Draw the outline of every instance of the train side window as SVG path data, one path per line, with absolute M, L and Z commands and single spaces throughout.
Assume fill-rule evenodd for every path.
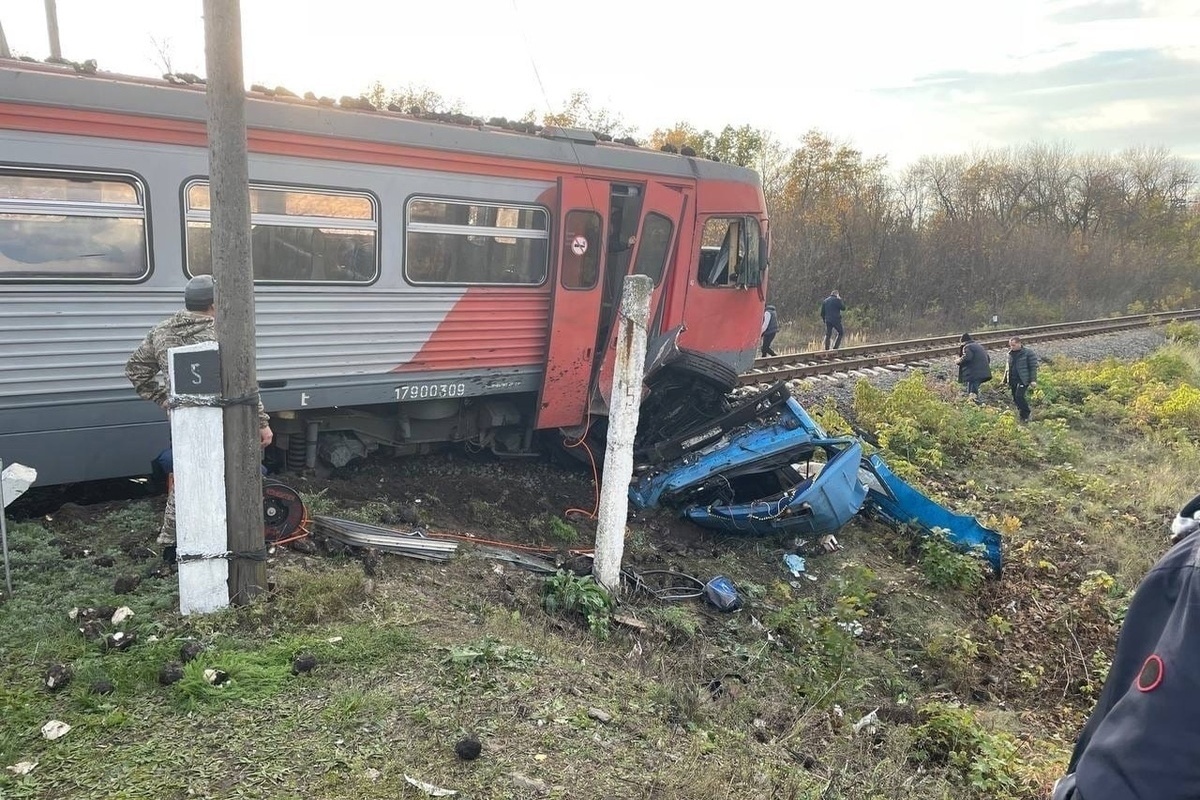
M 250 188 L 252 260 L 256 282 L 296 283 L 300 282 L 365 284 L 375 280 L 379 272 L 377 252 L 378 216 L 374 197 L 363 193 L 252 184 Z M 212 271 L 211 240 L 211 210 L 208 181 L 192 181 L 185 187 L 186 268 L 189 275 L 208 274 Z
M 652 212 L 647 214 L 643 224 L 633 273 L 650 276 L 656 286 L 661 282 L 672 239 L 673 225 L 670 219 L 660 214 Z
M 745 257 L 742 262 L 743 267 L 738 278 L 739 285 L 746 286 L 760 286 L 762 272 L 765 268 L 765 259 L 761 251 L 763 239 L 760 226 L 758 220 L 752 217 L 746 217 L 743 232 L 743 244 L 745 251 Z
M 49 170 L 0 170 L 0 280 L 52 281 L 65 280 L 138 281 L 149 273 L 149 256 L 147 243 L 145 193 L 142 184 L 131 176 Z
M 715 217 L 706 220 L 702 233 L 701 251 L 698 268 L 698 279 L 702 285 L 716 287 L 759 286 L 762 271 L 761 230 L 757 219 L 750 217 Z
M 561 281 L 564 288 L 571 289 L 590 289 L 596 286 L 599 276 L 602 247 L 601 239 L 602 225 L 601 215 L 594 211 L 575 210 L 567 213 L 565 217 L 562 259 Z
M 549 215 L 544 208 L 472 201 L 414 198 L 406 205 L 405 275 L 410 282 L 418 284 L 460 284 L 539 285 L 545 281 L 548 263 Z

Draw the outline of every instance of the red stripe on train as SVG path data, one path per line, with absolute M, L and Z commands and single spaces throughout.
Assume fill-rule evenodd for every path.
M 472 287 L 460 298 L 411 360 L 395 368 L 392 372 L 543 366 L 547 357 L 549 326 L 549 300 L 547 288 L 515 289 Z

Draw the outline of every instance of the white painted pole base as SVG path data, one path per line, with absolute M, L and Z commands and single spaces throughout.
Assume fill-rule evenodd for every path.
M 170 414 L 176 515 L 177 552 L 179 561 L 180 610 L 182 614 L 205 613 L 229 607 L 226 496 L 224 472 L 223 412 L 220 407 L 183 405 L 174 408 Z M 219 376 L 216 391 L 187 392 L 190 384 L 205 386 L 208 382 L 208 363 L 189 363 L 189 356 L 219 349 L 216 341 L 170 349 L 169 353 L 171 397 L 219 393 Z M 183 374 L 177 374 L 177 367 L 183 367 Z
M 5 466 L 0 462 L 3 468 L 0 474 L 0 497 L 5 508 L 22 495 L 36 481 L 37 473 L 36 469 L 17 463 L 12 463 Z
M 633 471 L 633 448 L 638 422 L 647 344 L 647 332 L 653 281 L 645 275 L 632 275 L 624 278 L 618 333 L 607 442 L 601 488 L 593 570 L 594 578 L 615 597 L 620 587 L 620 574 L 628 513 L 628 490 Z
M 36 479 L 37 473 L 35 469 L 19 464 L 11 464 L 6 467 L 0 458 L 0 550 L 2 550 L 7 596 L 11 598 L 13 593 L 7 538 L 6 506 L 22 495 Z

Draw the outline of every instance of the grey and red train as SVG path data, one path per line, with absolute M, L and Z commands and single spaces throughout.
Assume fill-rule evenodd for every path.
M 700 158 L 640 149 L 567 128 L 523 133 L 482 123 L 459 124 L 252 92 L 246 102 L 259 382 L 277 437 L 276 461 L 299 467 L 317 455 L 384 449 L 413 454 L 450 441 L 515 456 L 604 427 L 614 354 L 615 322 L 623 275 L 640 272 L 654 278 L 644 435 L 667 436 L 714 412 L 756 353 L 766 290 L 768 223 L 759 177 L 750 169 Z M 204 87 L 0 60 L 0 458 L 35 466 L 42 485 L 146 474 L 151 459 L 168 444 L 168 426 L 159 409 L 137 398 L 121 373 L 124 361 L 152 324 L 179 308 L 188 276 L 212 272 Z

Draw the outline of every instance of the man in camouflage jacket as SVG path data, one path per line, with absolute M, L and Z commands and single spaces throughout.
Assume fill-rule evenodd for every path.
M 204 275 L 191 278 L 185 289 L 185 308 L 155 326 L 126 362 L 125 374 L 139 395 L 167 410 L 169 392 L 166 382 L 168 374 L 168 353 L 172 348 L 216 340 L 215 327 L 214 283 L 211 276 Z M 164 546 L 164 560 L 174 562 L 173 553 L 176 541 L 175 520 L 175 500 L 173 487 L 169 490 L 162 527 L 156 542 Z M 259 402 L 260 445 L 267 448 L 273 439 L 268 416 Z

